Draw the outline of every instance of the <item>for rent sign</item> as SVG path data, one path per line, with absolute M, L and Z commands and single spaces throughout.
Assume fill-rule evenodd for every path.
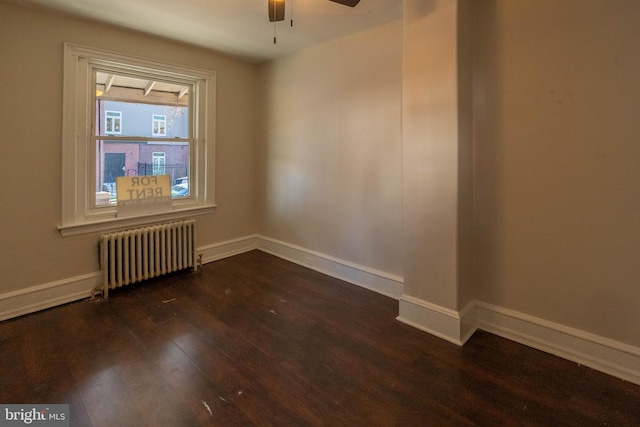
M 117 216 L 130 216 L 140 214 L 151 213 L 172 210 L 171 184 L 169 175 L 154 175 L 152 176 L 136 176 L 118 177 L 116 182 L 117 196 Z

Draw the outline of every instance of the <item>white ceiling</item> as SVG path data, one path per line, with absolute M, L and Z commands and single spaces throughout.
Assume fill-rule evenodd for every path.
M 27 0 L 32 3 L 72 14 L 201 46 L 223 52 L 257 63 L 285 56 L 303 48 L 391 22 L 402 17 L 402 0 L 363 0 L 354 8 L 344 6 L 328 0 L 286 0 L 286 10 L 285 21 L 275 24 L 277 43 L 274 43 L 274 23 L 268 21 L 267 0 L 47 0 Z M 293 28 L 289 25 L 293 13 Z

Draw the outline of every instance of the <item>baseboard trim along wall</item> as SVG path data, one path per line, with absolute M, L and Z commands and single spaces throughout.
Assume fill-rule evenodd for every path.
M 257 235 L 258 249 L 265 252 L 330 276 L 376 292 L 395 299 L 399 299 L 403 292 L 404 286 L 402 277 L 390 274 L 343 260 L 324 254 L 284 242 L 259 235 Z
M 407 324 L 455 344 L 462 345 L 472 336 L 476 329 L 476 325 L 474 307 L 473 303 L 464 308 L 460 312 L 436 305 L 420 299 L 407 295 L 402 295 L 399 302 L 399 316 L 396 318 L 401 322 Z
M 258 245 L 257 237 L 254 235 L 225 241 L 209 245 L 203 246 L 198 248 L 198 253 L 202 255 L 202 260 L 204 264 L 208 263 L 257 249 Z
M 0 321 L 43 310 L 74 301 L 82 299 L 89 298 L 93 289 L 100 284 L 101 274 L 97 272 L 65 279 L 41 285 L 34 286 L 26 289 L 0 294 Z
M 198 247 L 197 253 L 202 255 L 202 262 L 207 263 L 257 249 L 326 274 L 396 299 L 402 295 L 403 287 L 402 278 L 355 264 L 326 255 L 272 239 L 257 235 L 251 235 L 239 238 Z M 0 294 L 0 321 L 90 297 L 93 290 L 100 285 L 101 276 L 99 271 L 84 275 L 35 286 L 26 289 Z
M 85 275 L 64 279 L 49 283 L 33 286 L 26 289 L 0 294 L 0 321 L 17 317 L 71 302 L 91 297 L 91 293 L 101 282 L 101 275 L 99 271 Z M 226 241 L 197 248 L 197 252 L 202 255 L 203 264 L 252 250 L 257 248 L 257 242 L 255 234 L 241 238 Z
M 633 383 L 640 385 L 640 348 L 531 316 L 526 314 L 503 308 L 481 301 L 473 301 L 458 312 L 428 302 L 411 296 L 403 295 L 400 299 L 398 320 L 458 345 L 462 345 L 479 329 L 600 371 Z
M 205 264 L 210 262 L 257 249 L 350 283 L 399 300 L 399 313 L 397 320 L 461 346 L 479 329 L 589 367 L 636 384 L 640 384 L 640 348 L 480 301 L 473 301 L 458 311 L 439 306 L 403 293 L 404 287 L 403 278 L 260 235 L 252 235 L 197 248 Z M 100 284 L 101 277 L 98 271 L 16 291 L 0 294 L 0 321 L 31 313 L 74 301 L 89 298 L 93 289 Z
M 563 358 L 636 384 L 640 385 L 640 348 L 528 315 L 482 302 L 477 302 L 475 307 L 478 328 L 502 337 Z

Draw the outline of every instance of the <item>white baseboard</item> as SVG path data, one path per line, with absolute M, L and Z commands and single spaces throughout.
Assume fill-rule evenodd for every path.
M 476 329 L 475 310 L 474 312 L 475 302 L 472 302 L 459 312 L 454 310 L 448 309 L 408 295 L 402 295 L 400 299 L 398 321 L 412 326 L 455 344 L 462 345 L 472 336 Z
M 502 337 L 583 365 L 636 384 L 640 384 L 640 348 L 511 310 L 480 301 L 473 301 L 460 311 L 451 310 L 408 295 L 403 295 L 400 299 L 398 320 L 424 331 L 458 345 L 463 345 L 478 328 Z
M 390 297 L 398 300 L 404 291 L 403 277 L 393 275 L 343 260 L 324 254 L 284 242 L 258 235 L 257 239 L 258 249 L 284 259 L 314 270 Z
M 197 252 L 202 255 L 202 259 L 203 263 L 207 263 L 243 253 L 256 249 L 258 248 L 257 237 L 254 235 L 244 237 L 221 242 L 205 246 L 199 247 Z
M 403 295 L 404 285 L 402 277 L 392 275 L 259 235 L 252 235 L 197 248 L 199 253 L 203 255 L 203 262 L 207 263 L 255 249 L 263 251 L 312 269 L 399 300 L 399 315 L 397 320 L 461 346 L 472 336 L 476 329 L 481 329 L 505 338 L 592 368 L 636 384 L 640 384 L 640 348 L 480 301 L 473 301 L 459 311 L 451 310 L 408 295 Z M 91 296 L 91 292 L 100 282 L 100 272 L 95 272 L 7 293 L 0 294 L 0 321 L 31 313 Z
M 202 262 L 207 263 L 256 249 L 263 251 L 335 277 L 397 299 L 402 295 L 403 285 L 401 278 L 301 248 L 261 236 L 250 235 L 244 237 L 199 247 L 196 252 L 202 255 Z M 16 317 L 70 302 L 90 297 L 93 289 L 100 285 L 101 278 L 100 271 L 36 286 L 21 290 L 0 294 L 0 321 Z
M 92 291 L 100 282 L 100 273 L 91 273 L 40 285 L 34 286 L 26 289 L 0 294 L 0 321 L 28 314 L 70 302 L 90 297 Z
M 633 383 L 640 385 L 640 348 L 579 330 L 514 311 L 495 306 L 484 302 L 477 302 L 475 307 L 478 328 L 502 337 L 589 367 Z
M 0 321 L 20 316 L 82 299 L 89 298 L 93 289 L 100 285 L 101 281 L 100 271 L 88 274 L 30 287 L 26 289 L 0 294 Z M 203 254 L 203 264 L 252 250 L 257 248 L 256 237 L 254 235 L 205 246 L 198 248 L 197 253 Z

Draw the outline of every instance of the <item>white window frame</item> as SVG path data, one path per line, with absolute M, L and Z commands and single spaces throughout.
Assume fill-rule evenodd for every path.
M 65 43 L 64 48 L 62 163 L 62 207 L 61 224 L 57 227 L 63 236 L 125 228 L 160 221 L 170 220 L 211 213 L 215 210 L 214 187 L 215 85 L 215 72 L 160 62 L 69 43 Z M 96 94 L 95 67 L 162 80 L 181 82 L 194 89 L 190 94 L 190 122 L 191 130 L 190 153 L 190 197 L 173 199 L 173 210 L 169 212 L 149 214 L 135 217 L 116 217 L 116 207 L 96 207 L 95 174 L 96 162 L 94 138 Z
M 152 136 L 160 136 L 158 137 L 166 136 L 166 115 L 152 114 Z M 156 132 L 156 129 L 162 129 L 165 131 L 161 132 Z M 156 126 L 156 122 L 160 123 L 158 124 L 160 125 Z M 165 126 L 161 126 L 160 124 L 161 123 Z

